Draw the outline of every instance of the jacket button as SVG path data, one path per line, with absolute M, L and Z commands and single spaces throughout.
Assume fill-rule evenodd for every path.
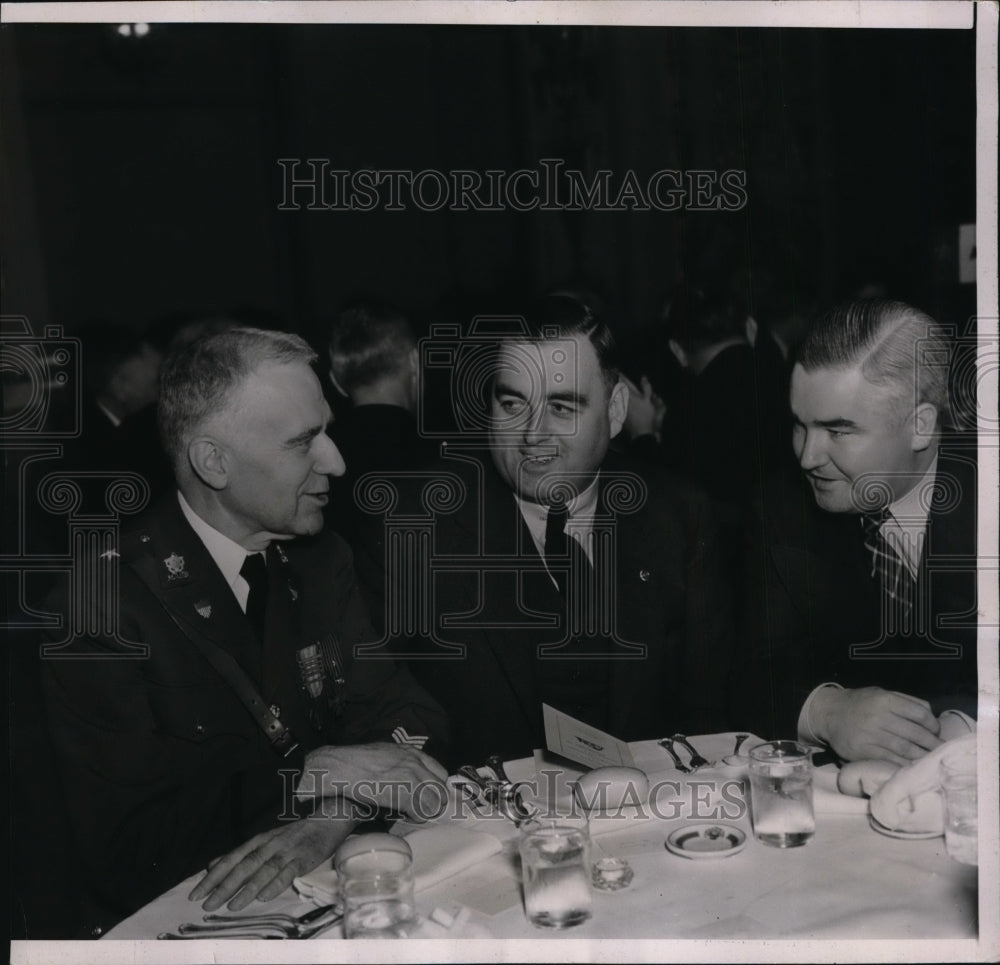
M 651 576 L 651 572 L 647 569 L 641 569 L 639 572 L 639 579 L 643 582 L 648 582 Z

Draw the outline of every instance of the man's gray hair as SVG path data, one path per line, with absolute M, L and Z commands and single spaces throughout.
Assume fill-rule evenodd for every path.
M 906 418 L 919 404 L 930 403 L 937 408 L 939 425 L 950 425 L 949 374 L 953 343 L 950 330 L 920 310 L 899 301 L 875 298 L 843 303 L 829 311 L 816 321 L 797 353 L 796 362 L 808 371 L 826 367 L 860 366 L 862 374 L 871 384 L 896 386 L 900 418 Z
M 250 375 L 266 364 L 311 364 L 318 356 L 303 338 L 294 334 L 244 327 L 238 327 L 200 338 L 169 355 L 161 368 L 158 413 L 159 429 L 164 448 L 176 470 L 182 464 L 188 443 L 205 421 L 225 409 L 234 393 Z

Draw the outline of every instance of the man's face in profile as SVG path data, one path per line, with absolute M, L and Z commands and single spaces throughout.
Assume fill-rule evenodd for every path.
M 491 401 L 491 452 L 500 475 L 523 499 L 548 504 L 551 486 L 566 483 L 577 493 L 587 486 L 604 460 L 610 441 L 622 428 L 628 400 L 623 383 L 609 391 L 594 347 L 586 337 L 578 336 L 570 338 L 506 342 L 499 351 Z

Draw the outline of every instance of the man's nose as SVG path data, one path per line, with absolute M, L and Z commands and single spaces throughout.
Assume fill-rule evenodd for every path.
M 336 476 L 342 476 L 347 469 L 343 458 L 335 443 L 326 433 L 322 433 L 316 440 L 316 461 L 315 472 L 322 474 Z
M 546 418 L 545 406 L 539 406 L 534 408 L 529 412 L 523 427 L 523 436 L 526 443 L 530 445 L 535 445 L 549 438 L 551 434 L 551 429 Z
M 795 440 L 797 455 L 801 468 L 807 471 L 817 468 L 826 461 L 826 453 L 820 432 L 805 430 L 801 433 L 801 437 Z

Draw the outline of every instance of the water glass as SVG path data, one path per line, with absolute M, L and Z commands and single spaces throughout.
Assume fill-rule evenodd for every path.
M 947 853 L 955 860 L 965 864 L 978 865 L 977 769 L 975 745 L 965 744 L 945 753 L 940 762 L 941 785 L 944 799 L 945 825 L 945 841 Z
M 551 928 L 565 928 L 580 924 L 591 918 L 590 841 L 586 818 L 555 817 L 528 820 L 521 825 L 519 847 L 521 860 L 526 916 L 534 926 Z
M 411 850 L 405 839 L 382 833 L 374 833 L 348 838 L 337 852 L 334 860 L 344 912 L 343 925 L 345 938 L 406 938 L 416 924 Z
M 783 848 L 803 845 L 815 833 L 815 821 L 813 805 L 813 777 L 810 749 L 795 741 L 777 740 L 760 744 L 751 749 L 749 759 L 753 825 L 756 838 L 767 845 Z

